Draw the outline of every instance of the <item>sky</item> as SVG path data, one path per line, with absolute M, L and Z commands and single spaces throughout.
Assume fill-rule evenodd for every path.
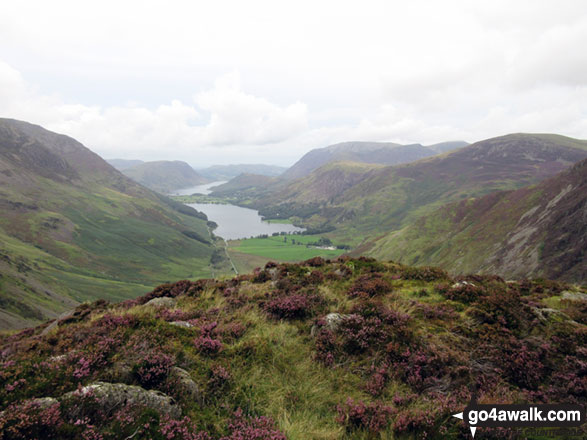
M 289 166 L 311 149 L 351 140 L 430 144 L 452 140 L 476 141 L 513 132 L 549 132 L 587 139 L 587 3 L 583 0 L 458 0 L 264 1 L 260 0 L 122 1 L 17 1 L 0 3 L 0 117 L 21 119 L 73 137 L 103 157 L 151 160 L 183 160 L 198 168 L 213 164 L 262 163 Z

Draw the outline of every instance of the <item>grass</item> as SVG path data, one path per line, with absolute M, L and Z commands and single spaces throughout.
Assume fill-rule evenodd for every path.
M 264 238 L 257 238 L 234 241 L 229 242 L 230 250 L 238 252 L 242 254 L 249 254 L 264 257 L 272 260 L 283 261 L 297 261 L 304 260 L 318 256 L 326 258 L 334 258 L 344 253 L 344 250 L 334 250 L 320 249 L 312 247 L 306 247 L 306 244 L 320 240 L 320 236 L 289 235 Z M 291 243 L 294 239 L 296 244 Z

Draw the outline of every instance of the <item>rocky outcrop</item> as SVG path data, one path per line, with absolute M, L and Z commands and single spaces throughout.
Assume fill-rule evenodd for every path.
M 171 308 L 175 306 L 177 301 L 173 298 L 167 297 L 158 297 L 160 298 L 156 298 L 152 299 L 145 304 L 147 306 L 158 307 Z
M 106 413 L 112 411 L 112 409 L 132 405 L 142 406 L 153 409 L 162 414 L 169 415 L 170 417 L 177 418 L 181 416 L 181 409 L 176 403 L 174 399 L 159 391 L 151 390 L 146 390 L 138 386 L 115 383 L 97 382 L 86 386 L 76 391 L 65 394 L 58 400 L 71 401 L 75 401 L 81 398 L 88 397 L 94 397 L 98 406 Z
M 179 394 L 188 400 L 195 401 L 202 405 L 203 401 L 203 396 L 199 388 L 187 371 L 178 367 L 172 367 L 169 374 L 168 380 L 174 382 L 174 388 L 178 390 Z

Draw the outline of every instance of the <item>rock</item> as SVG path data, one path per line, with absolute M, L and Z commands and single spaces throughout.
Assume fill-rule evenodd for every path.
M 325 323 L 323 327 L 333 332 L 337 331 L 342 321 L 347 320 L 350 315 L 341 314 L 337 313 L 329 313 L 322 319 Z M 318 325 L 314 325 L 311 330 L 311 336 L 315 336 L 318 329 Z
M 167 297 L 159 297 L 161 298 L 156 298 L 152 299 L 146 303 L 145 304 L 146 306 L 163 307 L 170 308 L 175 306 L 177 301 L 173 298 Z
M 76 391 L 68 393 L 62 396 L 60 400 L 77 400 L 84 397 L 94 396 L 98 402 L 92 402 L 92 405 L 98 405 L 99 409 L 107 413 L 125 406 L 126 405 L 141 405 L 155 410 L 163 414 L 168 415 L 173 418 L 177 418 L 181 416 L 181 408 L 175 403 L 174 399 L 159 391 L 151 390 L 146 390 L 138 386 L 119 383 L 97 382 L 86 386 Z
M 533 311 L 539 319 L 541 321 L 545 323 L 551 321 L 565 321 L 570 320 L 569 316 L 559 310 L 551 308 L 533 308 Z
M 107 369 L 101 374 L 100 379 L 106 382 L 132 384 L 135 380 L 132 369 L 131 365 L 124 362 L 115 362 L 111 367 Z
M 59 325 L 61 321 L 74 315 L 75 311 L 75 309 L 64 312 L 60 315 L 50 324 L 41 332 L 41 336 L 44 336 L 48 334 L 48 333 Z
M 465 286 L 468 286 L 475 287 L 475 284 L 467 281 L 459 281 L 461 282 L 457 282 L 452 285 L 451 288 L 457 288 Z
M 50 397 L 45 397 L 41 398 L 37 398 L 31 400 L 38 405 L 40 409 L 45 409 L 59 403 L 57 399 Z
M 181 395 L 186 397 L 186 399 L 195 401 L 202 405 L 203 403 L 203 396 L 199 388 L 196 383 L 192 379 L 190 374 L 185 370 L 181 368 L 173 366 L 169 374 L 168 380 L 175 382 L 175 387 L 177 387 Z
M 194 327 L 192 324 L 186 321 L 173 321 L 168 324 L 184 328 L 190 328 Z
M 587 301 L 587 294 L 579 292 L 573 292 L 566 291 L 562 292 L 562 300 L 579 301 Z

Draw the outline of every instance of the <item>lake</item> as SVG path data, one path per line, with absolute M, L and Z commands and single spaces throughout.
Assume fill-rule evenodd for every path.
M 195 186 L 181 189 L 173 191 L 170 195 L 185 195 L 200 194 L 207 195 L 212 192 L 211 188 L 218 186 L 227 182 L 228 181 L 216 181 L 209 183 Z
M 206 214 L 209 220 L 213 221 L 218 224 L 218 228 L 214 229 L 214 234 L 228 240 L 254 237 L 260 235 L 265 234 L 270 235 L 282 232 L 290 233 L 298 231 L 304 231 L 304 229 L 290 224 L 276 223 L 270 223 L 263 220 L 256 210 L 241 207 L 227 204 L 209 204 L 193 203 L 188 205 Z

